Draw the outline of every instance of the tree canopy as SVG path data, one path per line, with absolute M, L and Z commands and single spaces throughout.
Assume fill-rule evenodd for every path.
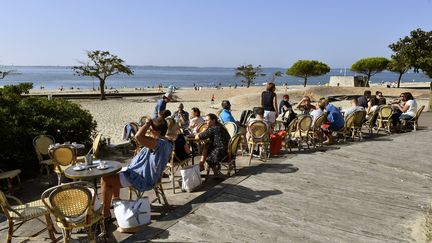
M 387 58 L 383 57 L 370 57 L 368 58 L 360 59 L 352 65 L 351 70 L 359 73 L 364 74 L 367 76 L 366 86 L 369 87 L 369 85 L 370 77 L 374 75 L 387 69 L 387 68 L 389 61 Z
M 86 62 L 81 62 L 82 66 L 74 66 L 73 69 L 77 75 L 82 76 L 89 76 L 93 77 L 98 78 L 100 87 L 101 95 L 101 100 L 105 100 L 105 82 L 108 77 L 117 74 L 124 73 L 128 75 L 133 75 L 133 71 L 128 66 L 124 65 L 124 61 L 116 55 L 109 54 L 111 53 L 107 51 L 103 51 L 97 50 L 95 51 L 88 51 L 87 55 L 90 60 Z
M 405 73 L 410 69 L 410 64 L 409 62 L 404 56 L 400 55 L 393 55 L 388 65 L 387 69 L 390 71 L 395 72 L 399 74 L 397 85 L 398 89 L 400 86 L 400 82 L 403 75 Z
M 240 81 L 247 84 L 245 85 L 249 88 L 251 84 L 253 84 L 255 79 L 260 76 L 266 76 L 262 72 L 261 64 L 255 67 L 251 64 L 248 65 L 243 65 L 236 68 L 235 72 L 235 76 L 238 77 L 243 77 L 243 80 Z
M 306 87 L 308 77 L 324 75 L 330 71 L 330 67 L 326 64 L 315 60 L 299 60 L 290 67 L 286 72 L 287 76 L 288 75 L 305 78 L 304 79 L 304 87 Z

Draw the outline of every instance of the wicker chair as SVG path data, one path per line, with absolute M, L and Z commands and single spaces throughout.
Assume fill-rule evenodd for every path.
M 317 142 L 318 139 L 318 145 L 322 146 L 323 140 L 323 136 L 322 125 L 326 119 L 326 113 L 323 113 L 317 117 L 311 127 L 311 129 L 309 132 L 309 136 L 312 142 L 314 148 L 316 148 Z
M 44 191 L 41 197 L 43 202 L 50 211 L 56 217 L 57 226 L 63 231 L 64 242 L 69 242 L 73 230 L 77 228 L 86 228 L 89 242 L 95 242 L 95 239 L 92 226 L 98 223 L 101 228 L 101 234 L 105 237 L 105 229 L 101 205 L 96 203 L 96 199 L 94 187 L 90 183 L 81 181 L 79 182 L 75 182 L 59 185 Z
M 50 167 L 53 166 L 54 162 L 52 160 L 49 156 L 49 146 L 55 143 L 55 141 L 53 137 L 49 135 L 39 135 L 33 139 L 33 145 L 35 149 L 37 157 L 39 161 L 40 167 L 40 173 L 42 174 L 44 169 L 46 172 L 48 176 L 50 172 Z
M 264 161 L 267 161 L 267 158 L 269 154 L 269 149 L 270 143 L 267 124 L 262 121 L 253 121 L 248 127 L 249 134 L 251 135 L 248 142 L 249 152 L 250 153 L 249 166 L 250 166 L 253 155 L 253 151 L 255 146 L 258 146 L 260 157 L 264 157 Z
M 76 155 L 76 150 L 73 146 L 69 145 L 59 145 L 52 150 L 50 151 L 50 155 L 52 158 L 54 162 L 55 167 L 54 170 L 56 172 L 58 179 L 58 185 L 60 185 L 61 184 L 64 173 L 65 170 L 69 167 L 75 164 L 77 160 Z
M 364 110 L 360 111 L 358 111 L 354 112 L 354 120 L 351 128 L 352 136 L 352 140 L 354 140 L 356 136 L 358 137 L 360 141 L 363 140 L 363 136 L 362 129 L 363 125 L 366 115 L 366 111 Z
M 175 149 L 173 149 L 173 151 L 171 153 L 170 160 L 166 167 L 165 171 L 168 172 L 171 182 L 172 186 L 173 194 L 175 194 L 175 173 L 177 172 L 179 168 L 182 168 L 188 165 L 188 163 L 191 158 L 192 157 L 189 157 L 183 160 L 181 160 L 177 157 L 175 153 Z
M 296 130 L 293 135 L 293 136 L 296 140 L 297 141 L 298 149 L 301 150 L 303 142 L 305 142 L 309 150 L 310 146 L 309 145 L 309 136 L 312 123 L 312 116 L 308 115 L 302 115 L 298 120 Z
M 382 106 L 379 108 L 377 121 L 378 125 L 378 128 L 376 133 L 378 134 L 381 129 L 382 128 L 386 129 L 388 133 L 392 132 L 390 130 L 392 123 L 392 117 L 393 111 L 391 107 L 392 106 Z
M 345 120 L 344 127 L 337 132 L 338 136 L 341 136 L 345 142 L 346 140 L 346 138 L 351 135 L 351 130 L 354 125 L 355 117 L 355 113 L 353 113 L 349 115 L 348 116 Z
M 417 110 L 416 115 L 416 116 L 409 120 L 403 121 L 402 125 L 403 125 L 402 127 L 404 130 L 405 131 L 408 124 L 412 124 L 413 126 L 413 130 L 416 131 L 418 127 L 418 120 L 423 111 L 425 107 L 425 105 L 423 105 Z
M 155 185 L 154 184 L 153 190 L 155 194 L 156 198 L 151 202 L 153 203 L 157 201 L 158 201 L 158 203 L 164 206 L 168 209 L 170 206 L 166 197 L 162 184 L 162 176 Z M 145 193 L 144 191 L 140 191 L 135 188 L 131 186 L 129 188 L 129 200 L 132 200 L 133 194 L 135 194 L 136 198 L 141 198 L 145 197 Z M 162 196 L 162 201 L 161 199 Z
M 0 190 L 0 205 L 6 218 L 7 218 L 9 227 L 8 228 L 8 234 L 6 240 L 7 243 L 11 243 L 14 231 L 20 227 L 25 223 L 31 220 L 36 219 L 43 223 L 48 226 L 41 231 L 29 237 L 34 237 L 47 230 L 52 241 L 56 241 L 54 234 L 55 230 L 53 226 L 49 212 L 43 203 L 39 200 L 31 202 L 25 204 L 15 197 L 6 195 Z M 8 198 L 14 200 L 19 205 L 12 206 L 8 203 Z M 45 222 L 38 218 L 45 215 Z M 17 224 L 16 228 L 13 227 Z
M 98 133 L 94 139 L 93 142 L 92 147 L 88 152 L 87 154 L 93 154 L 93 159 L 97 159 L 97 157 L 99 150 L 102 133 Z M 78 156 L 77 158 L 77 162 L 85 162 L 85 156 Z
M 286 133 L 285 140 L 285 149 L 288 150 L 288 148 L 291 153 L 292 151 L 292 146 L 293 135 L 296 128 L 298 119 L 296 118 L 295 117 L 285 129 Z
M 238 146 L 241 139 L 241 135 L 239 134 L 235 134 L 230 140 L 228 146 L 228 152 L 226 156 L 220 161 L 220 165 L 221 165 L 227 168 L 227 174 L 228 178 L 231 174 L 231 171 L 234 170 L 234 174 L 237 173 L 236 162 L 236 157 L 238 149 Z M 210 171 L 210 167 L 206 165 L 206 180 L 208 179 Z
M 225 123 L 224 124 L 224 125 L 230 136 L 231 137 L 233 137 L 236 133 L 237 135 L 238 130 L 238 126 L 233 122 L 227 122 Z

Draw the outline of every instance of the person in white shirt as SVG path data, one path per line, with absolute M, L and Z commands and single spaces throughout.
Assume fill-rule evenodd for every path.
M 321 102 L 320 101 L 316 107 L 318 108 L 314 110 L 309 114 L 313 117 L 313 120 L 311 126 L 313 126 L 317 118 L 325 112 L 325 110 L 324 112 L 325 107 L 324 103 Z
M 392 106 L 394 110 L 398 110 L 402 113 L 395 112 L 392 117 L 393 121 L 393 125 L 396 126 L 403 120 L 410 120 L 416 116 L 417 110 L 417 103 L 414 98 L 410 92 L 405 92 L 400 95 L 401 101 L 404 102 L 404 106 L 398 103 L 394 103 Z
M 193 107 L 192 110 L 192 117 L 189 122 L 189 128 L 192 134 L 193 134 L 197 133 L 197 129 L 201 126 L 200 125 L 204 123 L 204 119 L 200 116 L 200 112 L 199 108 L 195 107 Z
M 358 105 L 358 101 L 357 98 L 353 98 L 352 97 L 351 102 L 352 107 L 349 108 L 344 111 L 344 119 L 345 119 L 350 115 L 357 111 L 361 111 L 364 110 L 364 107 Z

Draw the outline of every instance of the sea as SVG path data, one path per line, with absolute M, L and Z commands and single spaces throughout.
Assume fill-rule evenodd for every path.
M 111 76 L 105 81 L 108 88 L 148 88 L 162 86 L 167 87 L 172 85 L 178 88 L 187 87 L 207 87 L 243 85 L 241 77 L 235 77 L 235 67 L 198 67 L 130 66 L 135 75 L 129 76 L 120 74 Z M 12 70 L 11 74 L 0 80 L 0 86 L 17 84 L 24 82 L 29 82 L 33 83 L 33 89 L 59 89 L 63 87 L 65 89 L 77 88 L 82 89 L 90 89 L 98 87 L 98 79 L 90 77 L 83 77 L 75 75 L 72 67 L 64 66 L 0 66 L 1 71 Z M 344 68 L 335 68 L 325 75 L 308 78 L 308 84 L 319 84 L 323 85 L 329 82 L 329 76 L 352 76 L 358 74 Z M 393 82 L 397 80 L 399 74 L 386 71 L 374 75 L 371 79 L 371 83 L 380 83 Z M 410 71 L 402 76 L 402 82 L 431 82 L 432 80 L 422 73 L 415 73 Z M 285 68 L 263 68 L 263 72 L 266 76 L 256 78 L 254 85 L 263 85 L 271 79 L 273 73 L 277 71 L 286 72 Z M 304 79 L 297 77 L 283 75 L 285 76 L 275 78 L 276 85 L 302 85 Z

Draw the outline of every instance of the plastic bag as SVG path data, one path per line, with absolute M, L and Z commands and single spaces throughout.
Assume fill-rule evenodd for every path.
M 198 163 L 194 165 L 188 166 L 181 169 L 180 171 L 182 178 L 182 190 L 189 192 L 193 191 L 195 188 L 202 184 L 201 176 L 199 167 Z

